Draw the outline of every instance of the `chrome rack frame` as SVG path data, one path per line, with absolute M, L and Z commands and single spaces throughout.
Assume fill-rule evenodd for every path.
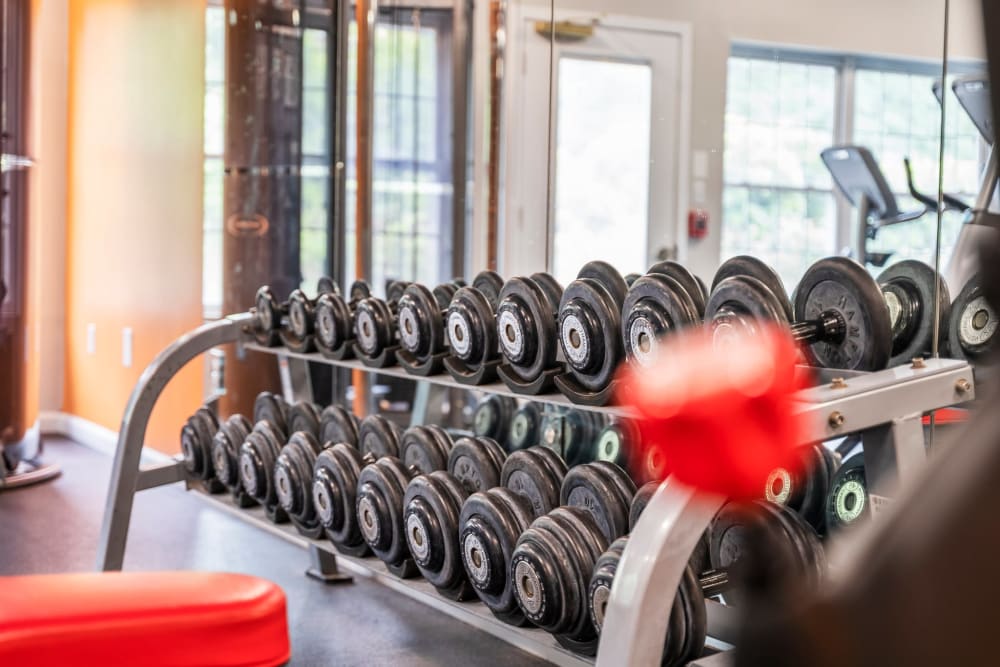
M 822 441 L 854 433 L 863 433 L 874 513 L 878 511 L 926 458 L 921 416 L 926 412 L 974 399 L 973 369 L 963 361 L 933 359 L 868 375 L 846 373 L 834 383 L 831 373 L 822 373 L 826 383 L 799 392 L 799 409 L 807 427 L 807 441 Z M 610 601 L 597 659 L 597 665 L 659 664 L 670 607 L 682 572 L 691 550 L 725 499 L 705 496 L 668 478 L 650 501 L 625 551 Z M 447 373 L 422 379 L 395 367 L 374 370 L 357 361 L 334 361 L 317 354 L 302 354 L 255 344 L 249 332 L 250 314 L 239 314 L 203 325 L 169 345 L 146 368 L 133 391 L 121 423 L 98 548 L 97 570 L 121 570 L 135 492 L 182 481 L 191 489 L 204 488 L 189 476 L 181 460 L 141 468 L 141 455 L 150 413 L 168 381 L 189 361 L 221 344 L 237 344 L 237 355 L 249 350 L 274 354 L 281 360 L 299 359 L 439 385 L 518 397 L 502 383 L 471 387 L 457 383 Z M 481 605 L 448 601 L 436 595 L 426 582 L 398 580 L 386 573 L 379 562 L 343 557 L 328 542 L 305 539 L 289 528 L 269 524 L 259 509 L 239 510 L 222 498 L 205 494 L 213 503 L 258 526 L 308 548 L 313 562 L 309 573 L 325 581 L 343 581 L 337 563 L 356 574 L 368 576 L 538 656 L 563 665 L 590 664 L 588 660 L 559 647 L 546 632 L 510 627 L 493 618 Z M 737 621 L 732 608 L 708 601 L 709 646 L 724 650 L 733 640 Z M 530 397 L 532 401 L 628 417 L 628 408 L 575 405 L 558 393 Z

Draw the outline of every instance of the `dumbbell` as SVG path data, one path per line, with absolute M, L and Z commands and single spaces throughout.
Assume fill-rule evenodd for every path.
M 408 283 L 393 280 L 387 288 L 387 298 L 383 300 L 373 296 L 362 299 L 357 305 L 354 319 L 355 349 L 363 359 L 375 360 L 379 358 L 388 350 L 397 346 L 399 334 L 396 324 L 396 317 L 398 302 L 402 297 Z
M 212 446 L 214 437 L 219 429 L 219 422 L 214 413 L 208 408 L 203 406 L 187 419 L 181 430 L 180 439 L 185 468 L 196 478 L 206 482 L 211 482 L 215 476 L 213 464 Z
M 288 432 L 288 425 L 289 407 L 281 395 L 265 391 L 256 396 L 253 409 L 253 423 L 256 424 L 261 421 L 268 421 L 281 435 L 283 440 L 287 438 Z
M 624 470 L 608 462 L 595 462 L 570 469 L 563 482 L 560 497 L 562 506 L 535 520 L 519 539 L 512 558 L 510 571 L 518 604 L 527 619 L 553 634 L 559 644 L 576 652 L 591 655 L 597 651 L 597 633 L 589 617 L 588 592 L 591 576 L 597 560 L 613 540 L 627 533 L 630 504 L 636 488 Z
M 661 343 L 669 335 L 686 327 L 700 324 L 704 315 L 706 298 L 696 277 L 677 262 L 668 261 L 656 264 L 644 275 L 631 284 L 622 307 L 621 332 L 626 359 L 630 362 L 640 366 L 647 367 L 655 363 Z
M 463 568 L 459 544 L 460 511 L 473 489 L 495 482 L 500 479 L 503 453 L 495 441 L 488 438 L 462 438 L 456 444 L 447 471 L 439 470 L 413 478 L 407 487 L 404 497 L 404 529 L 410 553 L 422 575 L 444 596 L 454 600 L 466 600 L 475 597 L 474 592 Z
M 475 372 L 484 365 L 498 360 L 500 355 L 495 313 L 504 281 L 496 272 L 484 271 L 476 275 L 470 287 L 462 287 L 453 296 L 446 312 L 445 325 L 451 355 L 461 362 L 467 372 Z
M 446 469 L 450 453 L 454 446 L 452 439 L 444 429 L 437 425 L 420 425 L 412 426 L 404 431 L 399 443 L 399 457 L 407 469 L 415 469 L 419 475 Z
M 279 331 L 284 317 L 287 313 L 287 303 L 281 303 L 275 295 L 269 286 L 262 286 L 256 292 L 253 307 L 250 311 L 252 318 L 250 329 L 256 341 L 261 345 L 269 347 L 277 346 L 280 341 Z
M 561 485 L 567 470 L 562 459 L 546 447 L 531 447 L 511 454 L 505 462 L 500 477 L 500 486 L 482 490 L 469 496 L 461 507 L 457 534 L 463 568 L 474 591 L 498 619 L 513 625 L 525 625 L 526 619 L 517 604 L 509 576 L 511 560 L 517 540 L 535 518 L 547 513 L 559 505 Z
M 313 472 L 317 459 L 323 447 L 313 434 L 305 431 L 295 431 L 280 452 L 275 463 L 273 477 L 279 504 L 298 531 L 306 537 L 317 538 L 323 534 L 323 528 L 318 519 L 311 492 Z
M 791 330 L 793 338 L 804 345 L 803 350 L 812 365 L 853 370 L 876 371 L 923 354 L 930 346 L 934 323 L 934 285 L 937 280 L 940 312 L 946 318 L 950 301 L 946 286 L 932 268 L 915 260 L 901 261 L 882 272 L 877 281 L 858 263 L 846 257 L 830 257 L 816 262 L 807 271 L 796 289 Z M 788 300 L 777 276 L 760 261 L 742 257 L 744 273 L 731 275 L 717 281 L 705 317 L 717 341 L 735 333 L 753 333 L 761 320 L 782 323 L 788 320 Z
M 515 381 L 526 386 L 540 381 L 546 373 L 557 367 L 558 344 L 557 339 L 559 306 L 563 291 L 558 282 L 548 273 L 536 273 L 529 277 L 516 277 L 508 280 L 500 292 L 496 316 L 497 331 L 501 352 L 506 362 L 507 368 Z
M 369 453 L 366 458 L 367 465 L 362 470 L 358 480 L 356 506 L 361 533 L 371 549 L 393 572 L 402 578 L 415 576 L 418 570 L 407 545 L 407 527 L 404 523 L 404 496 L 408 483 L 421 472 L 416 465 L 408 466 L 397 456 L 383 456 L 377 460 Z M 457 482 L 469 489 L 477 489 L 484 485 L 494 485 L 503 459 L 503 451 L 497 443 L 487 438 L 460 438 L 451 448 L 445 461 L 448 469 Z M 422 439 L 408 439 L 408 450 L 415 460 L 429 461 L 439 457 L 441 445 L 430 430 L 424 430 Z M 422 447 L 426 451 L 417 455 L 411 450 Z
M 611 462 L 626 470 L 639 483 L 655 479 L 642 468 L 647 462 L 648 457 L 641 447 L 641 437 L 637 426 L 633 421 L 619 417 L 605 426 L 597 435 L 593 442 L 592 449 L 589 455 L 589 460 L 598 460 Z
M 336 283 L 328 277 L 321 277 L 318 283 L 316 299 L 312 299 L 300 288 L 293 290 L 289 296 L 279 332 L 281 341 L 287 349 L 300 353 L 308 353 L 314 349 L 314 334 L 317 300 L 322 294 L 340 295 L 340 290 Z
M 846 459 L 833 476 L 825 503 L 825 519 L 828 532 L 834 532 L 865 520 L 870 516 L 870 505 L 867 486 L 863 451 Z
M 314 338 L 317 349 L 325 356 L 333 358 L 345 358 L 351 354 L 351 343 L 355 340 L 354 323 L 355 313 L 358 305 L 361 301 L 371 296 L 370 288 L 365 281 L 357 281 L 352 284 L 347 301 L 342 295 L 329 292 L 321 294 L 316 302 L 314 312 Z
M 833 477 L 839 465 L 839 456 L 819 443 L 797 447 L 796 458 L 792 465 L 774 469 L 767 478 L 763 495 L 765 499 L 776 504 L 785 506 L 797 513 L 821 535 L 826 532 L 826 503 Z
M 543 419 L 541 411 L 537 404 L 529 402 L 519 407 L 516 411 L 511 421 L 507 441 L 507 449 L 510 453 L 538 445 L 541 437 L 541 426 Z
M 477 404 L 473 418 L 473 432 L 479 436 L 489 437 L 500 443 L 506 443 L 508 439 L 508 434 L 514 415 L 518 408 L 517 401 L 511 397 L 494 394 L 490 394 Z
M 269 519 L 275 523 L 285 523 L 288 519 L 287 514 L 279 505 L 274 475 L 276 461 L 283 447 L 285 436 L 272 422 L 262 419 L 255 423 L 253 429 L 239 448 L 239 473 L 241 484 L 248 495 L 263 506 Z
M 239 450 L 253 427 L 244 416 L 236 414 L 231 416 L 221 424 L 213 439 L 212 446 L 212 463 L 216 479 L 220 481 L 230 492 L 238 507 L 248 507 L 254 505 L 254 501 L 244 490 L 240 479 L 239 468 Z
M 576 386 L 559 384 L 561 390 L 574 400 L 578 393 L 598 393 L 608 388 L 623 356 L 623 348 L 621 336 L 621 315 L 628 287 L 621 275 L 608 262 L 592 261 L 581 267 L 576 279 L 568 285 L 562 295 L 559 308 L 559 344 L 568 365 L 570 374 Z
M 603 415 L 592 411 L 563 408 L 552 408 L 544 414 L 541 429 L 541 444 L 562 455 L 569 467 L 592 461 L 591 455 L 594 441 L 605 424 Z
M 308 433 L 318 440 L 320 435 L 321 415 L 321 408 L 315 404 L 307 401 L 298 401 L 289 406 L 287 412 L 287 424 L 286 433 L 290 435 L 296 432 L 302 431 Z
M 330 443 L 334 444 L 343 443 L 354 448 L 358 448 L 360 422 L 354 414 L 340 406 L 331 405 L 323 409 L 320 415 L 319 441 L 325 444 Z
M 977 361 L 983 358 L 992 350 L 1000 322 L 1000 318 L 983 293 L 982 276 L 978 274 L 970 279 L 959 293 L 951 307 L 947 331 L 950 356 L 969 361 Z
M 432 290 L 421 284 L 413 283 L 408 285 L 398 303 L 396 314 L 400 345 L 412 359 L 407 361 L 412 364 L 425 364 L 446 351 L 447 337 L 445 327 L 448 306 L 458 289 L 453 283 L 440 284 Z
M 782 566 L 774 568 L 783 576 L 798 577 L 807 588 L 815 588 L 824 574 L 826 563 L 823 549 L 815 530 L 800 516 L 788 508 L 766 501 L 760 500 L 752 502 L 729 502 L 717 513 L 710 526 L 710 559 L 713 570 L 728 572 L 734 581 L 746 575 L 747 565 L 744 559 L 752 539 L 766 537 L 767 557 Z M 739 589 L 726 592 L 726 603 L 739 600 Z
M 371 454 L 376 460 L 384 456 L 400 456 L 399 444 L 403 434 L 403 429 L 395 423 L 381 415 L 373 414 L 361 420 L 358 432 L 358 447 L 362 455 Z
M 678 667 L 698 658 L 703 653 L 707 631 L 707 622 L 705 600 L 702 584 L 692 566 L 688 565 L 684 570 L 671 607 L 661 663 L 662 667 Z M 624 536 L 614 541 L 608 549 L 598 558 L 591 577 L 588 590 L 588 609 L 590 618 L 598 635 L 600 635 L 617 568 L 629 538 Z
M 364 455 L 355 447 L 344 443 L 338 443 L 320 452 L 314 465 L 312 483 L 312 497 L 319 521 L 327 538 L 336 546 L 338 552 L 351 556 L 361 557 L 370 555 L 370 550 L 361 532 L 356 513 L 356 494 L 361 471 L 366 464 Z

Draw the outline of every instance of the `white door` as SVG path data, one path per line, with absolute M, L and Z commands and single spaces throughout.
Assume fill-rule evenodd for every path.
M 517 18 L 516 41 L 508 55 L 507 146 L 502 272 L 510 277 L 548 268 L 564 285 L 574 278 L 579 267 L 593 258 L 608 261 L 623 273 L 642 272 L 655 261 L 684 255 L 682 230 L 686 229 L 686 183 L 680 166 L 687 163 L 687 117 L 682 103 L 687 84 L 686 27 L 603 17 L 592 22 L 591 35 L 578 39 L 557 39 L 552 50 L 551 117 L 549 99 L 550 39 L 538 22 L 548 20 L 547 12 Z M 588 25 L 574 14 L 573 25 Z M 551 163 L 548 144 L 551 124 Z

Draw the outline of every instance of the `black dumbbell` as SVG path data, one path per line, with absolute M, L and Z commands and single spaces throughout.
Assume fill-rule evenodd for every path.
M 330 292 L 321 293 L 315 304 L 314 336 L 316 348 L 325 356 L 335 358 L 346 357 L 355 338 L 354 325 L 355 313 L 358 303 L 371 296 L 369 285 L 363 281 L 356 281 L 351 287 L 347 300 L 341 295 Z
M 261 345 L 269 347 L 277 346 L 280 341 L 279 331 L 281 327 L 283 319 L 287 313 L 287 303 L 280 303 L 269 286 L 262 286 L 257 290 L 254 300 L 254 306 L 250 311 L 252 318 L 249 327 L 256 341 Z
M 300 533 L 311 538 L 317 538 L 322 535 L 323 529 L 318 519 L 313 502 L 312 486 L 313 472 L 317 458 L 323 447 L 312 433 L 296 430 L 282 449 L 275 463 L 273 477 L 279 504 Z
M 646 275 L 639 278 L 630 287 L 622 307 L 621 324 L 621 334 L 626 358 L 634 364 L 645 367 L 653 365 L 658 357 L 659 345 L 669 335 L 684 328 L 701 323 L 705 307 L 705 301 L 696 277 L 677 262 L 660 262 L 650 268 Z
M 563 457 L 569 466 L 573 466 L 591 461 L 590 457 L 594 440 L 604 426 L 604 417 L 599 413 L 591 411 L 566 408 L 553 408 L 546 411 L 543 417 L 541 428 L 541 444 L 552 449 Z
M 565 463 L 552 451 L 542 446 L 513 452 L 507 459 L 501 472 L 501 486 L 471 495 L 461 508 L 459 527 L 462 563 L 475 592 L 497 618 L 514 625 L 524 625 L 525 619 L 516 602 L 509 576 L 511 559 L 518 538 L 534 519 L 554 509 L 559 504 L 559 493 L 566 470 Z
M 796 288 L 791 329 L 793 337 L 804 345 L 804 352 L 812 365 L 830 368 L 873 371 L 922 355 L 930 346 L 934 325 L 934 294 L 939 296 L 939 312 L 946 322 L 950 300 L 946 285 L 931 267 L 912 259 L 898 263 L 883 271 L 877 281 L 857 262 L 843 256 L 821 259 L 810 267 Z M 779 281 L 768 283 L 759 277 L 771 270 L 758 261 L 755 270 L 721 279 L 713 291 L 707 316 L 716 338 L 736 333 L 754 332 L 756 319 L 780 323 L 787 321 L 787 298 Z M 745 266 L 752 266 L 748 257 Z
M 447 338 L 445 328 L 446 311 L 458 288 L 453 284 L 441 284 L 431 290 L 421 284 L 413 283 L 408 285 L 398 303 L 396 314 L 400 345 L 410 355 L 416 363 L 426 363 L 433 357 L 446 351 Z
M 670 613 L 662 658 L 660 664 L 664 667 L 678 667 L 698 658 L 703 653 L 707 630 L 705 596 L 698 576 L 689 564 L 685 569 L 675 595 Z M 600 635 L 617 568 L 628 540 L 627 536 L 618 539 L 599 557 L 592 574 L 588 591 L 589 614 L 596 631 Z
M 863 451 L 846 459 L 833 476 L 825 505 L 826 526 L 828 531 L 835 532 L 853 524 L 862 522 L 870 516 L 870 503 L 868 494 Z
M 477 404 L 473 418 L 473 432 L 477 435 L 491 438 L 500 443 L 507 442 L 510 425 L 518 406 L 516 400 L 508 396 L 490 394 Z
M 379 358 L 386 351 L 398 345 L 399 332 L 396 323 L 396 316 L 399 299 L 403 296 L 408 283 L 393 281 L 388 286 L 386 300 L 371 296 L 363 299 L 357 304 L 354 320 L 355 347 L 359 354 L 369 359 Z
M 624 470 L 615 464 L 604 461 L 596 461 L 572 467 L 564 478 L 560 492 L 560 501 L 563 506 L 580 507 L 590 512 L 609 543 L 628 532 L 630 507 L 636 492 L 635 484 Z
M 638 427 L 633 420 L 618 418 L 604 427 L 597 435 L 593 443 L 593 450 L 589 456 L 589 460 L 607 461 L 615 464 L 629 472 L 633 479 L 641 483 L 649 480 L 643 468 L 643 463 L 647 461 L 641 446 L 641 439 Z
M 330 443 L 334 444 L 343 443 L 357 449 L 359 441 L 359 430 L 360 422 L 354 414 L 340 406 L 332 405 L 323 409 L 320 415 L 319 441 L 324 444 Z
M 462 566 L 459 548 L 459 517 L 462 506 L 469 494 L 483 484 L 495 484 L 500 478 L 503 452 L 493 440 L 486 438 L 463 438 L 457 441 L 448 457 L 448 470 L 415 476 L 407 487 L 404 499 L 404 516 L 406 540 L 417 567 L 426 579 L 435 586 L 443 596 L 457 600 L 471 599 L 474 594 Z
M 239 472 L 239 449 L 251 431 L 252 426 L 244 416 L 236 414 L 231 416 L 221 424 L 213 439 L 212 448 L 212 460 L 215 478 L 226 487 L 239 507 L 248 507 L 254 505 L 254 501 L 243 489 Z
M 311 352 L 314 348 L 314 334 L 317 300 L 322 294 L 340 295 L 340 289 L 329 277 L 319 279 L 317 290 L 317 299 L 312 299 L 301 289 L 294 289 L 289 296 L 280 330 L 280 338 L 284 346 L 295 352 L 302 353 Z
M 399 444 L 403 434 L 403 430 L 400 426 L 381 415 L 374 414 L 362 419 L 359 426 L 358 447 L 362 455 L 369 454 L 376 460 L 384 456 L 399 456 L 400 452 Z
M 977 274 L 970 279 L 959 293 L 951 307 L 947 332 L 949 351 L 952 357 L 969 361 L 977 361 L 984 358 L 993 348 L 997 331 L 1000 330 L 1000 318 L 984 294 L 981 274 Z
M 208 408 L 203 406 L 187 419 L 181 430 L 181 449 L 183 456 L 185 468 L 198 479 L 208 482 L 214 479 L 214 472 L 212 452 L 212 446 L 214 437 L 219 428 L 218 420 L 214 413 Z
M 263 506 L 269 519 L 276 523 L 283 523 L 289 519 L 279 504 L 274 477 L 275 464 L 284 444 L 285 435 L 268 420 L 261 420 L 255 423 L 254 428 L 240 447 L 239 454 L 239 472 L 241 484 L 248 495 Z
M 286 439 L 288 434 L 288 419 L 289 407 L 281 395 L 265 391 L 257 395 L 254 402 L 253 413 L 253 423 L 257 424 L 261 421 L 267 421 L 282 435 L 282 439 Z
M 624 279 L 609 263 L 593 260 L 582 267 L 576 279 L 567 286 L 561 298 L 559 310 L 559 343 L 574 381 L 585 392 L 600 392 L 609 386 L 623 356 L 621 333 L 621 313 L 628 287 Z
M 299 401 L 289 406 L 287 413 L 287 428 L 286 432 L 290 435 L 296 432 L 303 431 L 308 433 L 318 440 L 320 435 L 321 413 L 321 408 L 315 404 L 307 401 Z
M 500 356 L 495 314 L 504 280 L 496 273 L 491 271 L 483 271 L 476 275 L 471 286 L 460 288 L 453 296 L 446 312 L 446 329 L 451 355 L 461 361 L 469 371 L 475 371 L 485 364 L 498 360 Z
M 826 532 L 826 502 L 832 480 L 839 463 L 839 456 L 819 443 L 798 447 L 793 465 L 774 469 L 767 478 L 763 495 L 765 499 L 776 504 L 785 506 L 799 514 L 821 535 Z
M 405 492 L 408 484 L 415 475 L 415 470 L 408 470 L 400 459 L 394 456 L 384 456 L 374 462 L 369 455 L 365 460 L 370 461 L 360 472 L 356 496 L 356 511 L 361 534 L 371 550 L 394 575 L 404 578 L 416 576 L 419 572 L 409 550 L 403 518 Z
M 507 449 L 510 453 L 540 444 L 541 434 L 542 414 L 537 404 L 529 402 L 524 404 L 517 409 L 510 423 L 510 427 L 507 439 Z
M 435 471 L 446 469 L 450 453 L 454 445 L 452 439 L 444 429 L 436 425 L 411 426 L 403 432 L 399 445 L 399 457 L 408 469 L 414 469 L 420 474 L 428 474 Z
M 530 384 L 539 380 L 546 371 L 550 371 L 557 366 L 558 344 L 557 338 L 559 306 L 563 291 L 558 282 L 548 273 L 537 273 L 529 277 L 516 277 L 507 281 L 500 293 L 496 317 L 497 331 L 501 352 L 509 369 L 520 383 Z
M 815 588 L 824 574 L 826 563 L 821 543 L 814 529 L 797 514 L 788 508 L 763 500 L 750 503 L 729 502 L 717 513 L 710 526 L 710 560 L 713 570 L 727 572 L 735 583 L 746 577 L 756 576 L 747 572 L 752 568 L 768 567 L 771 574 L 796 579 L 807 588 Z M 763 563 L 764 553 L 756 554 L 757 558 L 747 558 L 748 550 L 754 543 L 766 552 L 767 564 Z M 726 603 L 739 600 L 740 588 L 735 588 L 726 592 Z
M 662 482 L 655 481 L 645 483 L 637 490 L 630 506 L 629 515 L 629 533 L 633 532 L 640 517 L 654 494 Z M 712 571 L 712 567 L 709 553 L 711 547 L 709 530 L 705 530 L 689 559 L 689 563 L 695 573 L 700 577 Z
M 337 548 L 338 552 L 351 556 L 361 557 L 370 555 L 370 550 L 361 533 L 356 514 L 356 494 L 361 470 L 366 464 L 359 450 L 347 444 L 339 443 L 320 452 L 313 469 L 312 498 L 319 522 L 326 536 Z

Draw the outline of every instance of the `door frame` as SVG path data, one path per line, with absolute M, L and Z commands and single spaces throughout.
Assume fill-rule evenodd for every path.
M 517 203 L 524 200 L 528 191 L 524 178 L 530 177 L 522 167 L 531 153 L 526 141 L 528 123 L 525 117 L 525 105 L 521 104 L 526 88 L 526 40 L 529 35 L 528 22 L 553 20 L 581 22 L 595 21 L 602 27 L 635 30 L 673 35 L 679 39 L 679 100 L 677 112 L 676 183 L 677 195 L 675 229 L 678 261 L 685 262 L 688 255 L 687 232 L 687 215 L 690 204 L 691 117 L 693 56 L 692 45 L 692 25 L 688 22 L 653 19 L 624 15 L 597 13 L 566 9 L 550 11 L 543 5 L 513 5 L 508 7 L 506 61 L 503 86 L 504 144 L 502 175 L 502 213 L 500 227 L 499 270 L 506 276 L 515 257 L 531 256 L 535 270 L 551 270 L 552 252 L 529 247 L 519 242 L 511 216 L 518 213 Z M 552 239 L 555 201 L 553 197 L 545 219 L 545 238 Z M 550 108 L 553 115 L 558 112 L 554 103 Z

